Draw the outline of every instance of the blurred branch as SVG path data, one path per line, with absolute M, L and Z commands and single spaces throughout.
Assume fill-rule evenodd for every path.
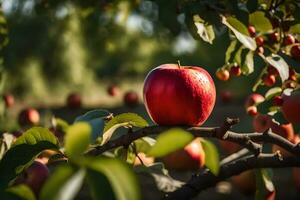
M 229 163 L 222 164 L 220 167 L 220 171 L 218 176 L 213 175 L 208 169 L 205 170 L 201 173 L 197 175 L 192 177 L 187 183 L 177 190 L 173 192 L 165 194 L 165 199 L 191 199 L 196 196 L 200 192 L 210 187 L 215 186 L 218 182 L 226 179 L 232 176 L 237 175 L 244 171 L 257 168 L 279 168 L 300 166 L 300 158 L 296 157 L 282 157 L 277 153 L 273 154 L 261 154 L 258 156 L 251 155 Z

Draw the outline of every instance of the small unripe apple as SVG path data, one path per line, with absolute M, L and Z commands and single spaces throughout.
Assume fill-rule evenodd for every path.
M 76 109 L 80 108 L 82 104 L 81 95 L 78 93 L 74 93 L 76 92 L 69 94 L 67 98 L 67 107 L 71 108 Z
M 283 114 L 286 119 L 287 120 L 292 123 L 300 123 L 300 116 L 299 112 L 300 104 L 300 92 L 298 89 L 297 91 L 293 91 L 290 96 L 283 95 L 283 103 L 281 108 Z
M 274 43 L 279 41 L 279 33 L 278 32 L 274 32 L 270 34 L 269 37 L 272 43 L 273 41 Z
M 234 186 L 242 192 L 248 194 L 255 192 L 256 188 L 256 181 L 255 174 L 253 170 L 250 170 L 243 172 L 240 174 L 232 177 L 231 179 L 233 183 Z
M 232 68 L 231 66 L 230 73 L 231 74 L 236 76 L 240 76 L 242 72 L 240 66 L 233 66 Z
M 138 94 L 134 91 L 129 91 L 124 94 L 124 98 L 123 99 L 125 104 L 130 107 L 134 107 L 135 106 L 139 103 L 139 99 Z
M 18 121 L 21 126 L 30 126 L 37 125 L 40 121 L 40 117 L 39 113 L 36 109 L 32 108 L 28 108 L 23 110 L 19 113 L 18 120 Z
M 176 151 L 162 158 L 162 160 L 165 165 L 167 169 L 184 170 L 195 170 L 199 169 L 203 167 L 205 163 L 205 153 L 202 147 L 201 143 L 200 138 L 196 138 L 196 139 L 192 141 L 192 142 L 182 149 Z
M 221 68 L 217 70 L 216 73 L 217 78 L 221 80 L 225 81 L 229 80 L 230 76 L 230 74 L 228 70 Z
M 248 25 L 248 31 L 251 37 L 255 37 L 256 35 L 256 31 L 255 27 L 250 25 L 249 27 Z
M 13 106 L 15 102 L 14 96 L 11 94 L 4 94 L 3 97 L 4 102 L 6 107 L 9 108 Z
M 290 55 L 291 53 L 292 58 L 296 59 L 300 59 L 300 45 L 298 44 L 293 46 L 292 47 L 290 51 Z
M 266 99 L 261 95 L 257 93 L 252 93 L 254 94 L 249 95 L 246 100 L 245 103 L 245 107 L 247 108 L 251 106 L 253 106 L 262 102 Z
M 264 44 L 264 38 L 260 36 L 259 36 L 255 38 L 256 44 L 259 46 L 263 46 Z
M 17 178 L 16 183 L 19 184 L 23 183 L 24 184 L 28 185 L 37 196 L 38 196 L 39 193 L 43 185 L 49 176 L 49 171 L 47 167 L 47 166 L 40 162 L 36 161 L 34 161 L 32 165 L 27 168 L 21 175 L 21 176 Z
M 269 87 L 273 86 L 275 84 L 276 80 L 276 79 L 275 75 L 273 75 L 268 74 L 263 76 L 263 81 L 264 85 L 268 86 Z
M 295 37 L 293 35 L 287 34 L 289 35 L 285 36 L 284 41 L 284 45 L 287 45 L 285 46 L 290 45 L 295 43 Z
M 158 67 L 151 71 L 147 76 L 144 83 L 144 88 L 143 92 L 144 96 L 144 102 L 148 113 L 154 122 L 160 125 L 181 125 L 200 126 L 205 122 L 211 113 L 215 104 L 216 94 L 215 86 L 213 80 L 207 71 L 199 67 L 182 66 L 173 64 L 166 64 Z
M 258 114 L 257 107 L 255 106 L 251 106 L 247 108 L 247 114 L 251 116 L 256 116 Z
M 273 105 L 276 106 L 282 106 L 283 102 L 283 98 L 280 96 L 275 96 L 273 99 Z
M 220 92 L 220 96 L 221 102 L 226 103 L 228 103 L 232 101 L 233 97 L 233 95 L 231 91 L 227 90 L 223 90 Z
M 116 85 L 110 85 L 107 89 L 107 93 L 111 96 L 117 96 L 120 92 L 120 90 L 118 86 Z

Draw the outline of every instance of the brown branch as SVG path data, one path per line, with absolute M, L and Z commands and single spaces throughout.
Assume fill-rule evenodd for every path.
M 281 158 L 278 154 L 261 154 L 258 156 L 251 155 L 229 163 L 222 164 L 220 167 L 220 171 L 217 176 L 213 175 L 208 169 L 205 170 L 201 173 L 197 175 L 192 177 L 187 183 L 177 190 L 173 192 L 169 193 L 165 195 L 164 199 L 170 200 L 177 199 L 191 199 L 199 194 L 198 193 L 210 187 L 215 186 L 219 182 L 228 178 L 232 176 L 237 175 L 244 171 L 257 168 L 279 168 L 300 166 L 300 158 L 296 157 L 287 157 Z

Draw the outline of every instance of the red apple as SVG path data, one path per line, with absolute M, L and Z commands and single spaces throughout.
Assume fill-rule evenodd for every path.
M 257 93 L 252 93 L 254 94 L 249 95 L 246 100 L 245 103 L 245 107 L 247 108 L 251 106 L 254 106 L 259 103 L 263 102 L 266 99 L 263 96 Z
M 290 35 L 287 35 L 284 39 L 284 45 L 287 45 L 285 46 L 290 45 L 295 43 L 295 37 L 294 36 L 289 34 Z
M 18 121 L 21 126 L 30 126 L 37 125 L 40 121 L 40 117 L 39 113 L 36 109 L 32 108 L 28 108 L 23 110 L 19 113 L 18 120 Z
M 248 25 L 248 31 L 251 37 L 255 37 L 256 35 L 256 31 L 255 27 L 250 25 L 249 27 Z
M 275 75 L 269 74 L 265 74 L 267 75 L 263 76 L 263 81 L 264 85 L 268 86 L 269 87 L 273 86 L 275 84 L 276 80 L 276 79 Z
M 279 41 L 279 33 L 278 32 L 274 32 L 270 34 L 269 37 L 272 43 L 273 41 L 274 43 Z
M 217 70 L 216 73 L 217 78 L 221 80 L 225 81 L 229 80 L 230 76 L 230 74 L 228 70 L 221 68 Z
M 195 170 L 203 167 L 205 163 L 205 153 L 202 147 L 201 143 L 200 138 L 196 138 L 196 139 L 192 141 L 192 142 L 182 149 L 176 151 L 162 158 L 163 163 L 164 163 L 166 168 L 168 169 L 183 170 Z
M 253 119 L 252 126 L 253 124 L 254 131 L 259 132 L 259 133 L 264 132 L 268 129 L 270 128 L 272 122 L 270 116 L 261 114 L 257 114 Z
M 47 166 L 40 162 L 36 161 L 34 161 L 32 165 L 27 168 L 16 181 L 17 184 L 22 183 L 28 185 L 37 196 L 38 196 L 39 193 L 43 185 L 49 176 L 49 171 L 47 167 Z
M 134 91 L 130 91 L 126 92 L 123 99 L 125 104 L 130 107 L 132 107 L 136 106 L 139 102 L 138 94 Z
M 231 74 L 236 76 L 240 76 L 242 72 L 240 66 L 233 66 L 232 68 L 231 66 L 230 73 Z
M 116 85 L 110 85 L 107 89 L 107 93 L 111 96 L 117 96 L 120 92 L 120 90 L 118 86 Z
M 279 75 L 279 74 L 278 70 L 274 67 L 270 65 L 269 65 L 267 69 L 268 73 L 268 75 L 274 75 L 275 77 Z
M 220 92 L 220 98 L 223 103 L 228 103 L 232 101 L 233 95 L 231 91 L 227 90 L 224 90 Z
M 14 98 L 15 97 L 11 94 L 4 94 L 3 97 L 4 102 L 6 107 L 9 108 L 13 106 L 15 101 Z
M 287 120 L 292 123 L 300 123 L 300 117 L 299 113 L 300 103 L 300 92 L 298 89 L 297 91 L 293 91 L 290 96 L 283 95 L 283 103 L 281 108 L 283 114 L 286 119 Z
M 280 124 L 280 125 L 273 122 L 271 122 L 271 126 L 270 127 L 273 133 L 277 134 L 291 141 L 294 137 L 294 129 L 291 123 L 285 124 Z
M 148 113 L 154 122 L 160 125 L 183 125 L 200 126 L 207 120 L 215 104 L 216 94 L 215 86 L 213 80 L 207 71 L 199 67 L 180 66 L 175 64 L 164 64 L 151 71 L 147 76 L 144 83 L 144 102 Z
M 251 106 L 247 108 L 247 114 L 251 116 L 256 116 L 258 114 L 257 107 L 255 106 Z
M 295 59 L 300 59 L 300 45 L 298 44 L 293 46 L 292 47 L 290 51 L 291 56 Z
M 238 175 L 232 177 L 231 179 L 233 183 L 234 186 L 242 192 L 247 194 L 255 192 L 256 188 L 256 181 L 255 174 L 253 170 L 250 170 L 243 172 Z
M 67 100 L 67 106 L 70 108 L 76 109 L 81 107 L 82 103 L 81 99 L 81 95 L 77 93 L 72 93 L 68 95 Z
M 259 36 L 255 38 L 256 44 L 259 46 L 263 46 L 264 42 L 264 38 L 260 36 Z
M 280 96 L 275 96 L 273 99 L 273 105 L 276 106 L 282 106 L 283 102 L 283 98 Z

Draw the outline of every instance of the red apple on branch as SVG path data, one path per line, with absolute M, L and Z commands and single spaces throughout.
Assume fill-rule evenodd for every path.
M 18 120 L 18 121 L 21 126 L 30 126 L 37 125 L 40 121 L 40 117 L 39 113 L 36 109 L 32 108 L 28 108 L 23 110 L 19 113 Z
M 205 153 L 202 147 L 201 143 L 200 138 L 197 138 L 194 140 L 184 148 L 171 153 L 168 155 L 162 158 L 162 160 L 165 165 L 167 169 L 184 170 L 195 170 L 203 167 L 205 163 Z
M 74 92 L 74 93 L 69 94 L 67 98 L 67 107 L 75 109 L 80 108 L 82 104 L 81 95 L 77 93 Z
M 202 68 L 193 66 L 180 66 L 180 64 L 164 64 L 152 70 L 147 76 L 144 83 L 144 88 L 143 92 L 144 96 L 144 102 L 148 113 L 154 122 L 160 125 L 183 125 L 200 126 L 205 122 L 211 113 L 215 103 L 216 93 L 214 82 L 208 72 Z
M 300 106 L 300 92 L 298 89 L 297 91 L 293 91 L 290 96 L 286 96 L 286 95 L 283 96 L 282 111 L 283 114 L 286 119 L 287 120 L 292 123 L 300 123 L 300 116 L 299 112 Z

